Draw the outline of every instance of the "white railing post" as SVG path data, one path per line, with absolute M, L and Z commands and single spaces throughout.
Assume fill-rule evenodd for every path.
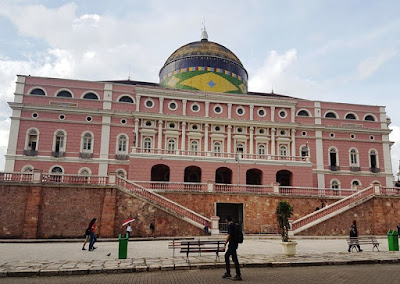
M 279 193 L 279 183 L 272 183 L 273 191 L 275 193 Z
M 33 169 L 33 182 L 36 183 L 41 183 L 42 181 L 42 173 L 43 171 L 39 169 Z
M 293 220 L 289 219 L 289 228 L 288 235 L 291 237 L 295 236 L 294 235 L 292 224 L 293 224 Z
M 214 186 L 213 182 L 210 180 L 208 180 L 207 183 L 207 191 L 209 192 L 213 192 Z
M 112 172 L 110 173 L 109 174 L 109 184 L 116 184 L 116 178 L 117 174 L 116 172 Z
M 374 188 L 374 192 L 376 195 L 380 195 L 380 183 L 378 182 L 374 182 L 370 185 Z
M 209 219 L 211 219 L 211 234 L 214 235 L 220 234 L 219 227 L 219 223 L 220 217 L 218 216 L 213 216 Z

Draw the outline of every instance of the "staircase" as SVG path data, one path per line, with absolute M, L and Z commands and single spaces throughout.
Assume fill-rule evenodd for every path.
M 375 194 L 375 190 L 374 186 L 370 186 L 330 205 L 312 213 L 301 218 L 297 220 L 292 223 L 292 234 L 297 234 L 305 230 L 325 221 L 346 211 L 373 198 Z
M 119 188 L 121 190 L 128 194 L 129 194 L 150 203 L 158 208 L 171 214 L 201 229 L 203 229 L 206 223 L 207 222 L 211 223 L 211 220 L 191 210 L 144 187 L 133 182 L 120 177 L 116 175 L 116 179 L 115 183 Z

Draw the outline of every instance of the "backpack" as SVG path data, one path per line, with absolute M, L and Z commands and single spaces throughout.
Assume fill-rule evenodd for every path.
M 88 227 L 85 231 L 85 237 L 90 235 L 91 233 L 91 229 L 89 228 Z
M 237 243 L 243 243 L 244 238 L 243 231 L 242 232 L 241 228 L 239 224 L 235 224 L 235 235 Z

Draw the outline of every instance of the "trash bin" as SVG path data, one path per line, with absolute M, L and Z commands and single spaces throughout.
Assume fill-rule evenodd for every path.
M 389 251 L 399 251 L 399 247 L 398 234 L 397 230 L 389 230 L 387 234 L 388 238 L 388 243 Z
M 126 237 L 121 237 L 121 234 L 119 234 L 119 249 L 118 258 L 121 259 L 126 259 L 127 257 L 128 238 L 128 234 L 126 234 Z

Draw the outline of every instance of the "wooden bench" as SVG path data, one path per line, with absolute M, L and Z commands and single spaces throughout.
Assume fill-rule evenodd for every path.
M 180 250 L 180 253 L 186 253 L 186 260 L 189 261 L 189 254 L 193 253 L 197 253 L 201 256 L 202 253 L 216 253 L 216 260 L 219 260 L 219 253 L 225 251 L 224 248 L 225 240 L 185 240 L 183 241 L 173 241 L 169 243 L 168 247 L 173 250 L 178 249 Z M 175 256 L 174 253 L 173 251 L 173 256 Z
M 354 237 L 346 238 L 347 244 L 349 245 L 351 252 L 355 248 L 357 252 L 358 250 L 358 245 L 367 245 L 372 244 L 373 246 L 373 252 L 375 248 L 379 251 L 379 243 L 376 238 L 375 236 L 361 236 L 359 237 Z

